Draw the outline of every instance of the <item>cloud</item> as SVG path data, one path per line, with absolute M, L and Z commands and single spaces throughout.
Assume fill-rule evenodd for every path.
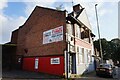
M 7 0 L 6 1 L 6 2 L 1 2 L 0 5 L 0 44 L 2 44 L 10 41 L 11 37 L 11 35 L 12 31 L 16 29 L 25 22 L 26 18 L 22 16 L 14 17 L 9 16 L 11 15 L 5 15 L 3 12 L 5 7 L 6 9 L 8 7 L 7 3 Z
M 37 4 L 37 6 L 40 6 L 44 7 L 55 8 L 57 6 L 56 2 L 62 2 L 66 4 L 63 4 L 65 9 L 69 11 L 70 13 L 72 10 L 72 2 L 71 2 L 72 0 L 63 1 L 64 0 L 60 1 L 62 0 L 49 0 L 51 1 L 45 0 L 33 0 L 35 1 L 27 0 L 16 0 L 17 3 L 18 2 L 24 2 L 26 4 L 25 11 L 24 9 L 26 16 L 26 17 L 23 16 L 13 17 L 6 15 L 3 13 L 4 8 L 7 8 L 8 7 L 7 2 L 7 0 L 1 0 L 4 1 L 0 3 L 0 30 L 3 30 L 1 31 L 0 32 L 0 38 L 2 35 L 2 40 L 0 40 L 0 43 L 4 43 L 10 41 L 11 33 L 12 31 L 16 29 L 25 22 L 25 21 L 31 13 Z M 111 13 L 113 12 L 109 9 L 105 8 L 102 7 L 104 7 L 104 3 L 103 0 L 73 0 L 74 1 L 74 4 L 78 4 L 78 3 L 82 5 L 82 6 L 86 8 L 86 11 L 90 22 L 92 27 L 93 28 L 95 33 L 96 33 L 96 24 L 95 9 L 95 3 L 98 3 L 99 5 L 98 4 L 97 8 L 99 12 L 98 16 L 99 15 L 101 17 L 102 17 L 111 12 Z M 12 2 L 16 2 L 12 0 L 11 0 L 8 1 Z
M 108 11 L 105 9 L 103 9 L 99 11 L 98 15 L 101 16 L 105 16 L 103 15 L 107 14 Z
M 0 3 L 0 42 L 2 42 L 2 26 L 3 24 L 2 23 L 6 21 L 6 19 L 3 15 L 3 10 L 6 6 L 7 8 L 7 2 L 2 2 L 5 0 L 2 0 Z
M 6 6 L 7 8 L 7 6 L 6 2 L 0 2 L 0 10 L 3 10 Z
M 1 41 L 0 39 L 0 44 L 2 44 L 10 41 L 11 37 L 11 35 L 12 31 L 18 28 L 19 28 L 19 26 L 23 25 L 28 17 L 31 13 L 35 7 L 36 5 L 46 7 L 50 7 L 54 1 L 55 0 L 52 0 L 53 2 L 47 2 L 49 3 L 43 2 L 39 2 L 36 0 L 38 2 L 26 2 L 26 0 L 25 1 L 23 0 L 20 1 L 23 2 L 26 4 L 25 11 L 26 17 L 23 16 L 13 17 L 9 15 L 5 15 L 4 12 L 3 14 L 4 8 L 10 7 L 7 5 L 7 0 L 6 1 L 2 0 L 4 1 L 0 3 L 0 31 L 1 29 L 0 33 L 0 37 Z M 20 0 L 16 1 L 17 2 Z
M 94 32 L 97 36 L 96 18 L 95 9 L 95 4 L 98 4 L 97 9 L 99 13 L 98 14 L 99 18 L 99 22 L 101 17 L 102 18 L 106 16 L 106 15 L 111 13 L 114 12 L 110 9 L 106 8 L 106 5 L 110 5 L 108 6 L 113 5 L 114 5 L 112 1 L 109 2 L 108 0 L 73 0 L 74 2 L 74 6 L 76 4 L 80 4 L 84 7 L 86 8 L 86 13 L 87 11 L 88 18 L 92 27 L 93 34 Z M 72 10 L 72 0 L 62 1 L 64 0 L 58 0 L 54 2 L 53 0 L 52 3 L 48 2 L 49 3 L 44 3 L 43 5 L 43 2 L 31 4 L 32 5 L 27 4 L 28 6 L 26 10 L 28 16 L 30 14 L 32 10 L 30 9 L 34 9 L 33 8 L 36 4 L 40 6 L 46 7 L 50 7 L 55 8 L 56 5 L 63 3 L 64 9 L 65 9 L 69 12 L 73 11 Z M 110 3 L 105 5 L 105 3 L 106 3 L 108 2 Z
M 5 16 L 3 21 L 2 22 L 2 39 L 1 43 L 5 43 L 10 41 L 11 37 L 11 35 L 12 31 L 18 28 L 19 28 L 19 26 L 23 25 L 26 19 L 26 18 L 22 16 L 16 17 L 18 18 L 13 18 L 9 16 Z M 1 36 L 1 35 L 0 34 L 0 36 Z
M 32 2 L 24 2 L 26 5 L 25 12 L 27 17 L 31 14 L 35 7 L 36 6 L 46 7 L 53 8 L 52 6 L 55 1 L 56 0 L 52 0 L 49 2 L 48 0 L 44 0 L 44 2 L 42 1 L 36 0 Z

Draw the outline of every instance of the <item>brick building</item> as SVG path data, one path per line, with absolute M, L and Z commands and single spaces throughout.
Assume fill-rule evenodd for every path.
M 94 70 L 94 58 L 92 57 L 93 53 L 93 43 L 92 39 L 94 36 L 94 34 L 92 34 L 91 27 L 84 8 L 79 4 L 74 6 L 73 7 L 73 12 L 69 13 L 69 14 L 65 11 L 60 11 L 48 8 L 47 8 L 36 6 L 32 13 L 24 24 L 22 26 L 21 25 L 17 31 L 17 36 L 14 36 L 18 39 L 17 40 L 16 45 L 17 43 L 17 54 L 16 52 L 17 65 L 22 66 L 20 67 L 24 70 L 39 72 L 42 72 L 51 74 L 58 75 L 62 76 L 64 74 L 69 77 L 70 77 L 71 74 L 82 74 L 85 72 L 89 72 L 93 70 Z M 14 41 L 16 41 L 16 40 L 16 39 L 11 39 Z

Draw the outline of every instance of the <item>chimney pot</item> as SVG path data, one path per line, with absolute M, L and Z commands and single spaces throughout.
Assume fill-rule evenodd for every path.
M 74 6 L 73 7 L 73 11 L 75 11 L 76 12 L 81 10 L 82 8 L 83 7 L 79 4 L 78 4 Z

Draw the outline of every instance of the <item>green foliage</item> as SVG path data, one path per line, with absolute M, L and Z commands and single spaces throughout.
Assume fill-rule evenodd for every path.
M 115 61 L 119 60 L 120 62 L 120 39 L 116 38 L 111 40 L 112 41 L 107 41 L 104 37 L 102 40 L 101 38 L 101 42 L 102 48 L 103 58 L 104 60 L 109 59 L 113 59 Z M 99 40 L 95 40 L 97 41 L 94 41 L 94 45 L 96 49 L 97 48 L 98 51 L 100 51 L 99 44 Z

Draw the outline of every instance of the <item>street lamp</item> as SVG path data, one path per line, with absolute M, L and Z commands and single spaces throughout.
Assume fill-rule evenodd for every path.
M 100 32 L 98 19 L 97 9 L 97 5 L 99 4 L 95 4 L 95 8 L 96 16 L 97 25 L 98 33 L 99 40 L 100 48 L 101 59 L 101 63 L 103 63 L 103 58 L 102 49 L 100 36 Z

